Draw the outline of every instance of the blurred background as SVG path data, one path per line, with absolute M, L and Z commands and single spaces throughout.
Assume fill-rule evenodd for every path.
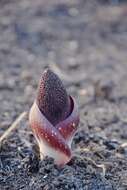
M 23 109 L 30 106 L 34 98 L 36 86 L 41 74 L 46 67 L 50 67 L 61 77 L 68 88 L 75 96 L 80 89 L 89 88 L 90 92 L 94 82 L 100 81 L 109 85 L 117 84 L 117 86 L 114 90 L 113 99 L 117 96 L 127 96 L 127 90 L 126 84 L 127 76 L 126 74 L 127 70 L 127 52 L 127 10 L 126 1 L 110 0 L 87 0 L 55 0 L 49 1 L 33 0 L 29 1 L 25 0 L 20 1 L 10 0 L 1 0 L 0 3 L 0 81 L 0 98 L 1 102 L 0 115 L 1 120 L 8 120 L 12 119 Z M 83 98 L 83 102 L 88 100 Z
M 43 0 L 24 0 L 20 1 L 12 0 L 1 0 L 0 3 L 0 100 L 1 104 L 0 109 L 1 112 L 0 119 L 6 121 L 14 119 L 18 113 L 30 106 L 35 96 L 37 83 L 44 68 L 51 67 L 63 80 L 69 91 L 75 95 L 78 93 L 78 98 L 80 94 L 79 90 L 83 93 L 82 89 L 89 87 L 90 94 L 94 83 L 101 80 L 101 83 L 112 83 L 108 85 L 118 84 L 114 91 L 113 97 L 120 96 L 127 96 L 127 90 L 126 84 L 127 80 L 127 62 L 127 8 L 126 1 L 118 0 L 67 0 L 55 0 L 49 1 Z M 82 100 L 82 94 L 78 101 L 81 103 L 88 100 L 86 98 Z
M 118 145 L 127 141 L 127 0 L 121 0 L 35 0 L 0 0 L 0 136 L 7 129 L 19 114 L 25 110 L 29 110 L 35 98 L 37 85 L 41 75 L 45 68 L 49 67 L 62 79 L 69 93 L 76 98 L 79 105 L 81 116 L 80 126 L 85 127 L 85 131 L 78 134 L 75 138 L 75 147 L 84 147 L 86 144 L 92 147 L 95 145 L 103 149 L 103 156 L 111 165 L 117 163 L 110 176 L 112 176 L 111 181 L 114 180 L 115 187 L 121 187 L 122 183 L 123 190 L 127 188 L 127 166 L 122 162 L 127 156 L 127 149 L 122 155 L 122 160 L 120 164 L 119 159 L 113 152 L 107 153 L 107 151 L 116 149 Z M 10 144 L 6 151 L 11 153 L 15 152 L 15 159 L 21 164 L 20 160 L 17 156 L 17 145 L 23 150 L 24 145 L 19 140 L 23 134 L 18 132 L 16 137 L 10 138 Z M 24 139 L 30 138 L 26 132 L 26 123 L 23 128 L 25 136 Z M 77 187 L 77 190 L 83 182 L 83 177 Z M 73 180 L 78 184 L 78 176 Z M 91 156 L 93 159 L 93 152 L 91 152 Z M 94 156 L 94 160 L 99 158 Z M 121 180 L 119 184 L 118 179 Z

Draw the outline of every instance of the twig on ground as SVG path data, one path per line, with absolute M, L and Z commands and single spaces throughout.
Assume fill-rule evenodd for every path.
M 78 148 L 72 152 L 75 154 L 75 153 L 84 152 L 90 152 L 90 149 L 86 148 Z
M 74 150 L 73 156 L 77 157 L 78 158 L 79 158 L 84 161 L 85 160 L 86 160 L 92 163 L 92 165 L 93 165 L 98 168 L 101 168 L 102 169 L 102 173 L 104 177 L 105 176 L 106 170 L 106 168 L 104 164 L 96 164 L 96 162 L 90 158 L 79 155 L 77 152 L 84 151 L 89 152 L 89 149 L 83 148 L 84 149 L 79 149 L 75 151 Z
M 21 113 L 18 117 L 17 119 L 16 117 L 16 119 L 12 124 L 4 133 L 0 138 L 0 146 L 2 142 L 2 141 L 9 136 L 11 132 L 15 129 L 16 129 L 16 128 L 21 121 L 27 114 L 27 112 L 25 112 Z
M 126 147 L 127 147 L 127 142 L 124 143 L 119 146 L 123 148 Z
M 116 155 L 118 151 L 127 147 L 127 142 L 123 143 L 121 143 L 115 150 Z

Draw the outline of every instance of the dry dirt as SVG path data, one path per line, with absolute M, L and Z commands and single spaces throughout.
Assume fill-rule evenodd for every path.
M 77 153 L 82 157 L 74 157 L 67 165 L 62 168 L 55 166 L 52 159 L 47 158 L 43 161 L 39 160 L 36 146 L 36 142 L 29 127 L 28 120 L 26 117 L 12 134 L 6 139 L 3 142 L 0 149 L 0 189 L 3 190 L 58 190 L 127 190 L 127 146 L 121 149 L 121 144 L 127 142 L 127 4 L 111 4 L 111 0 L 106 2 L 102 0 L 98 2 L 94 0 L 54 0 L 50 1 L 34 0 L 0 0 L 0 135 L 2 135 L 15 119 L 24 111 L 28 111 L 34 100 L 36 93 L 37 84 L 41 74 L 46 67 L 51 67 L 59 76 L 63 81 L 69 93 L 76 98 L 79 105 L 80 115 L 80 123 L 79 130 L 74 139 L 73 144 L 73 150 L 80 148 L 88 149 Z M 102 169 L 97 167 L 88 159 L 92 159 L 97 164 L 103 164 L 106 169 L 106 173 L 103 177 Z

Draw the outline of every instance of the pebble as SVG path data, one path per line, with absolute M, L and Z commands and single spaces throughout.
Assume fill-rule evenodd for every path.
M 104 142 L 104 146 L 105 144 L 109 150 L 113 150 L 117 148 L 119 144 L 118 141 L 114 140 L 105 140 Z

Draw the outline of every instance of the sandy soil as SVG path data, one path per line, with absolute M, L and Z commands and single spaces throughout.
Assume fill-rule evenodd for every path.
M 55 166 L 52 159 L 47 158 L 43 161 L 39 161 L 36 142 L 29 127 L 28 120 L 24 119 L 19 126 L 8 138 L 4 140 L 0 149 L 0 190 L 42 190 L 58 190 L 127 190 L 127 147 L 121 148 L 121 144 L 127 142 L 127 5 L 121 4 L 117 6 L 101 1 L 97 2 L 93 0 L 72 0 L 74 1 L 62 0 L 58 1 L 24 0 L 19 1 L 13 0 L 1 0 L 0 3 L 0 135 L 2 135 L 5 131 L 18 116 L 22 111 L 28 111 L 34 100 L 36 93 L 37 84 L 41 74 L 46 67 L 51 67 L 60 77 L 63 81 L 69 93 L 75 97 L 79 105 L 81 119 L 78 133 L 76 135 L 73 142 L 73 150 L 80 148 L 88 149 L 77 153 L 83 158 L 75 157 L 65 167 L 61 168 Z M 92 159 L 97 164 L 103 164 L 106 169 L 106 173 L 103 177 L 102 169 L 97 167 L 88 159 Z

